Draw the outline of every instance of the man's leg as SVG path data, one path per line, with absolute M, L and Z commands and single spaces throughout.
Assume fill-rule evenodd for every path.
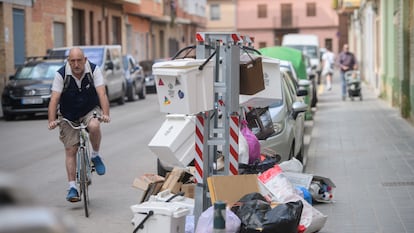
M 65 149 L 66 159 L 65 161 L 67 174 L 68 180 L 68 182 L 75 181 L 76 179 L 76 157 L 77 147 L 66 147 Z
M 346 86 L 345 73 L 341 71 L 340 73 L 342 85 L 342 99 L 345 100 L 346 98 Z
M 76 202 L 80 200 L 76 184 L 76 155 L 78 147 L 79 142 L 79 138 L 78 131 L 71 128 L 65 121 L 60 124 L 60 139 L 64 145 L 65 149 L 65 162 L 67 177 L 69 184 L 69 190 L 66 199 L 71 202 Z
M 99 153 L 100 146 L 102 135 L 101 136 L 100 124 L 99 120 L 95 118 L 92 118 L 89 123 L 88 125 L 88 129 L 90 138 L 90 140 L 92 147 L 92 162 L 94 163 L 95 169 L 98 175 L 101 175 L 105 174 L 106 169 L 100 156 Z

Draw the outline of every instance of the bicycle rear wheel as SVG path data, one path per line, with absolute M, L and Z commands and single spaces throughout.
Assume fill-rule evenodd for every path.
M 85 216 L 89 218 L 89 207 L 88 184 L 88 157 L 87 152 L 85 148 L 80 148 L 80 189 L 83 200 L 85 212 Z

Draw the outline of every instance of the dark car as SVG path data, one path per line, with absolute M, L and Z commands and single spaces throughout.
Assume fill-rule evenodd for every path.
M 2 104 L 3 116 L 5 120 L 13 120 L 16 116 L 25 115 L 34 115 L 38 113 L 47 113 L 51 94 L 51 86 L 56 72 L 60 67 L 64 65 L 64 60 L 47 60 L 40 59 L 36 60 L 32 60 L 19 67 L 14 75 L 10 76 L 10 80 L 3 90 L 2 99 Z
M 131 55 L 124 55 L 123 58 L 123 65 L 125 73 L 125 76 L 127 84 L 127 95 L 128 101 L 134 101 L 138 99 L 145 99 L 146 95 L 146 88 L 145 77 L 143 68 L 139 65 Z
M 155 93 L 157 92 L 156 87 L 155 78 L 153 74 L 152 73 L 152 66 L 156 63 L 166 61 L 171 59 L 167 58 L 162 58 L 160 59 L 150 60 L 142 61 L 141 60 L 140 65 L 144 68 L 145 82 L 147 93 Z

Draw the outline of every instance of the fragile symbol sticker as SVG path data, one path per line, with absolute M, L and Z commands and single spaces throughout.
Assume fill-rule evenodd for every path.
M 184 91 L 183 93 L 180 89 L 178 92 L 178 97 L 181 99 L 185 98 L 184 97 Z
M 168 105 L 172 103 L 171 102 L 165 95 L 164 97 L 164 105 Z

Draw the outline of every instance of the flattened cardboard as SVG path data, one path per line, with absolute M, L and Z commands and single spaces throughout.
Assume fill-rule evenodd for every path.
M 135 179 L 134 180 L 132 186 L 139 189 L 143 190 L 144 192 L 141 199 L 141 203 L 147 201 L 151 195 L 155 195 L 160 191 L 162 186 L 164 182 L 164 177 L 159 176 L 155 174 L 145 174 Z
M 250 174 L 248 175 L 220 176 L 216 176 L 208 177 L 207 180 L 209 190 L 212 204 L 219 200 L 226 202 L 228 206 L 232 206 L 236 202 L 240 200 L 240 198 L 247 194 L 255 192 L 260 192 L 258 182 L 257 174 Z

